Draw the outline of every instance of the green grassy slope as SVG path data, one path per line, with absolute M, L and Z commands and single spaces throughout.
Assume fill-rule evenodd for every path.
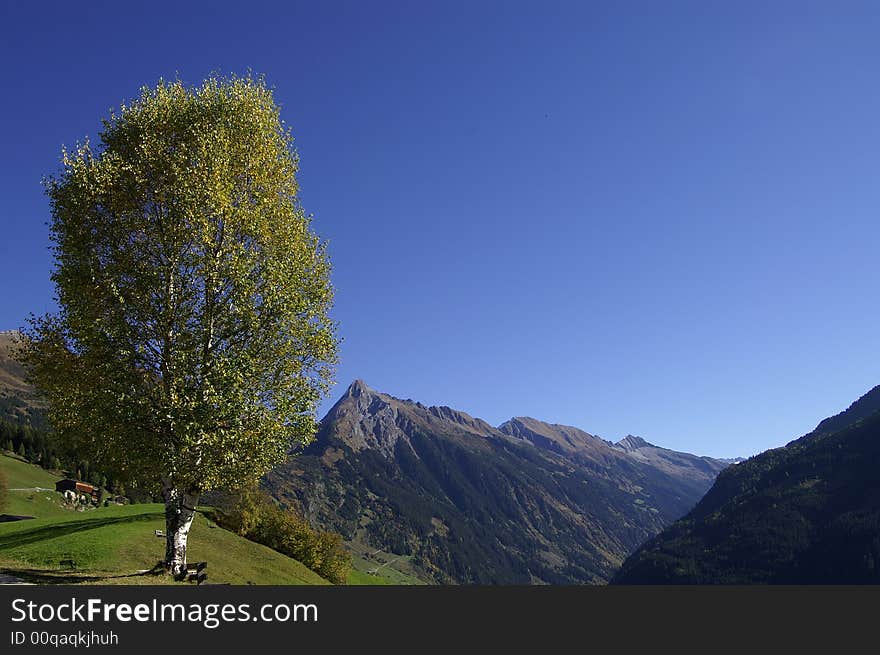
M 10 491 L 5 513 L 35 516 L 33 520 L 0 523 L 0 571 L 37 582 L 123 584 L 161 584 L 172 583 L 167 576 L 142 575 L 137 572 L 152 568 L 164 555 L 164 539 L 155 536 L 155 531 L 164 529 L 163 505 L 156 504 L 103 507 L 80 512 L 65 509 L 54 491 Z M 295 585 L 302 584 L 328 584 L 323 579 L 300 563 L 277 552 L 218 527 L 203 516 L 198 514 L 189 537 L 188 561 L 207 561 L 210 583 Z M 7 456 L 0 456 L 0 468 L 5 472 L 11 489 L 52 488 L 57 477 L 37 467 Z M 60 561 L 70 559 L 77 563 L 74 571 L 60 565 Z
M 9 488 L 16 488 L 39 487 L 54 489 L 55 482 L 60 479 L 59 475 L 54 475 L 48 471 L 27 462 L 18 457 L 4 456 L 0 458 L 0 468 L 5 474 Z
M 103 508 L 81 513 L 70 512 L 68 518 L 55 517 L 0 524 L 0 554 L 8 573 L 42 581 L 87 582 L 134 584 L 170 583 L 168 576 L 145 576 L 136 574 L 155 565 L 163 557 L 164 539 L 156 537 L 154 531 L 164 529 L 163 507 L 157 503 Z M 213 524 L 198 514 L 189 535 L 188 560 L 209 562 L 209 580 L 214 583 L 295 585 L 300 584 L 327 584 L 322 578 L 298 562 L 265 547 L 246 540 Z M 69 559 L 76 561 L 76 570 L 70 573 L 59 562 Z
M 358 541 L 354 540 L 346 543 L 352 555 L 352 570 L 348 580 L 348 584 L 366 585 L 422 585 L 427 584 L 417 577 L 412 568 L 410 557 L 403 557 L 373 548 Z
M 393 584 L 389 579 L 370 574 L 358 569 L 355 564 L 349 574 L 347 581 L 347 585 L 360 586 L 384 586 Z
M 60 477 L 39 467 L 24 461 L 17 457 L 0 456 L 0 470 L 5 475 L 9 489 L 5 506 L 0 509 L 0 513 L 38 517 L 67 516 L 72 513 L 62 505 L 60 496 L 54 491 L 55 483 Z

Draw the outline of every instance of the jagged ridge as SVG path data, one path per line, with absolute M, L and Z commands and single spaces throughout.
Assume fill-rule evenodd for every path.
M 514 418 L 498 427 L 446 406 L 430 407 L 375 391 L 358 379 L 323 419 L 316 443 L 266 480 L 268 487 L 281 501 L 298 505 L 316 525 L 341 532 L 349 539 L 364 541 L 375 547 L 409 556 L 422 575 L 437 582 L 490 583 L 598 583 L 607 580 L 628 552 L 691 507 L 725 463 L 648 446 L 629 450 L 572 427 L 548 424 L 527 417 Z M 679 457 L 675 464 L 657 465 L 653 449 Z

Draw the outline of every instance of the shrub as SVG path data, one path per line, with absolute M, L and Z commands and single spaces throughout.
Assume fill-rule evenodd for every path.
M 314 530 L 304 518 L 292 510 L 279 507 L 267 494 L 258 490 L 248 489 L 226 496 L 221 503 L 224 507 L 215 515 L 218 524 L 252 541 L 262 544 L 297 560 L 326 579 L 336 584 L 344 584 L 351 569 L 351 558 L 344 546 L 341 536 L 335 533 Z

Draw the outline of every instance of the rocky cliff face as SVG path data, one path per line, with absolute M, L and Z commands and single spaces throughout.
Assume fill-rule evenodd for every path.
M 643 448 L 652 447 L 652 444 L 650 444 L 640 437 L 629 435 L 622 439 L 615 444 L 618 448 L 628 453 L 634 453 Z
M 341 532 L 347 538 L 410 557 L 423 578 L 444 583 L 600 583 L 606 581 L 631 550 L 692 507 L 726 463 L 660 449 L 639 440 L 615 445 L 576 428 L 544 423 L 532 418 L 515 418 L 496 428 L 482 420 L 448 407 L 428 407 L 373 390 L 357 380 L 324 418 L 316 442 L 266 479 L 266 487 L 283 502 L 297 505 L 317 526 Z
M 607 442 L 574 427 L 546 423 L 530 417 L 516 417 L 499 426 L 499 430 L 508 435 L 527 441 L 540 448 L 564 455 L 571 455 L 605 465 L 611 465 L 618 456 Z
M 398 410 L 392 397 L 370 391 L 362 381 L 357 380 L 350 387 L 334 409 L 332 425 L 328 425 L 334 438 L 345 444 L 355 453 L 369 449 L 390 457 L 400 439 L 407 440 L 406 432 L 397 422 L 405 424 L 407 420 Z

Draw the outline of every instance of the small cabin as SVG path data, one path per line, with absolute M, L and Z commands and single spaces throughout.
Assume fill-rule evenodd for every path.
M 97 487 L 93 485 L 71 479 L 64 479 L 57 482 L 55 486 L 57 492 L 71 491 L 78 494 L 87 494 L 95 497 L 98 493 Z

